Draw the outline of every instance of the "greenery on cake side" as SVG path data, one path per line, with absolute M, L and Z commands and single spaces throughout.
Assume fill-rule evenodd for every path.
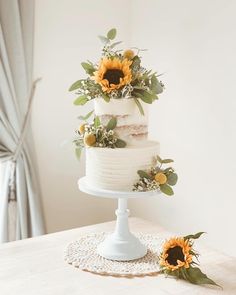
M 173 186 L 177 183 L 178 177 L 173 168 L 171 167 L 164 168 L 163 165 L 170 163 L 174 162 L 173 161 L 172 159 L 161 159 L 160 156 L 156 156 L 154 160 L 154 162 L 153 167 L 152 167 L 147 171 L 142 170 L 138 170 L 137 172 L 139 176 L 140 177 L 138 181 L 134 184 L 133 191 L 143 192 L 148 191 L 152 191 L 159 190 L 165 194 L 170 196 L 174 194 L 172 187 Z
M 189 235 L 182 237 L 173 237 L 165 241 L 162 247 L 162 250 L 159 256 L 159 263 L 161 272 L 168 276 L 172 276 L 181 279 L 185 280 L 193 284 L 200 285 L 206 284 L 210 285 L 214 285 L 220 287 L 219 285 L 215 283 L 212 279 L 208 278 L 207 275 L 202 272 L 198 266 L 200 264 L 198 259 L 199 255 L 193 247 L 194 243 L 194 240 L 199 238 L 204 232 L 197 232 L 199 233 Z
M 114 130 L 117 124 L 117 119 L 114 117 L 110 119 L 106 126 L 101 124 L 99 117 L 95 116 L 90 124 L 87 120 L 93 115 L 93 110 L 85 116 L 79 116 L 78 118 L 84 122 L 79 127 L 76 131 L 76 137 L 74 140 L 76 154 L 78 158 L 80 158 L 83 147 L 114 148 L 124 148 L 127 143 L 118 137 Z
M 96 98 L 102 98 L 108 103 L 110 99 L 133 98 L 141 113 L 144 114 L 144 112 L 140 100 L 146 103 L 150 104 L 157 100 L 159 94 L 163 92 L 164 87 L 163 83 L 159 81 L 157 73 L 147 69 L 141 65 L 141 57 L 139 54 L 142 50 L 135 48 L 124 50 L 119 50 L 115 48 L 121 43 L 121 41 L 116 42 L 112 41 L 116 38 L 116 29 L 112 28 L 105 36 L 99 36 L 100 40 L 103 42 L 102 55 L 99 63 L 94 63 L 90 61 L 80 63 L 88 76 L 87 78 L 81 79 L 73 83 L 69 89 L 69 91 L 76 91 L 77 97 L 74 102 L 75 105 L 84 105 L 89 101 Z

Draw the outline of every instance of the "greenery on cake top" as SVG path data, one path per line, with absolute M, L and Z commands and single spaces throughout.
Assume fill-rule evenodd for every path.
M 117 124 L 117 120 L 114 116 L 110 119 L 106 126 L 101 124 L 99 117 L 95 116 L 89 124 L 88 120 L 93 114 L 93 110 L 85 116 L 79 116 L 78 118 L 83 121 L 84 121 L 79 127 L 76 131 L 76 137 L 74 140 L 76 154 L 78 158 L 80 158 L 83 147 L 114 148 L 123 148 L 126 146 L 126 142 L 119 138 L 114 130 Z
M 158 95 L 163 92 L 164 87 L 163 83 L 159 81 L 157 73 L 147 69 L 141 65 L 140 49 L 136 48 L 121 50 L 116 49 L 119 44 L 123 42 L 120 41 L 116 42 L 112 41 L 116 38 L 116 29 L 112 28 L 105 36 L 99 36 L 99 37 L 103 44 L 101 60 L 97 63 L 94 63 L 90 61 L 80 63 L 88 76 L 89 77 L 74 82 L 69 89 L 69 91 L 76 91 L 77 97 L 74 102 L 75 105 L 84 105 L 89 101 L 96 98 L 102 98 L 108 103 L 110 99 L 133 98 L 139 109 L 141 114 L 145 114 L 144 113 L 140 100 L 146 103 L 150 104 L 158 99 Z
M 138 170 L 137 172 L 139 176 L 140 177 L 138 181 L 134 184 L 133 191 L 145 192 L 146 191 L 159 190 L 165 194 L 170 196 L 174 194 L 172 187 L 173 186 L 177 183 L 178 177 L 173 168 L 171 167 L 164 168 L 163 166 L 166 164 L 172 163 L 174 161 L 171 159 L 162 159 L 157 155 L 154 160 L 153 166 L 147 171 L 142 170 Z

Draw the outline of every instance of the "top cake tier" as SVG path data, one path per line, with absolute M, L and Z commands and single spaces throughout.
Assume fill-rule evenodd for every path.
M 124 140 L 130 145 L 133 141 L 139 141 L 147 138 L 148 134 L 148 105 L 141 102 L 144 111 L 144 115 L 141 115 L 139 110 L 135 102 L 132 98 L 111 99 L 109 103 L 108 103 L 101 98 L 96 98 L 94 102 L 94 107 L 95 115 L 99 117 L 102 124 L 106 125 L 112 117 L 116 117 L 117 121 L 117 126 L 115 130 L 119 137 Z

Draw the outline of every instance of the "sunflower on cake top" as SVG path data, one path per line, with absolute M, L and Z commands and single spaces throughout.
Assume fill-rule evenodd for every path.
M 98 36 L 103 43 L 101 60 L 96 63 L 89 61 L 80 63 L 88 76 L 73 83 L 69 90 L 75 91 L 78 96 L 74 101 L 74 105 L 83 105 L 92 101 L 94 105 L 93 110 L 86 115 L 78 118 L 83 121 L 76 132 L 75 144 L 77 157 L 80 157 L 82 148 L 86 148 L 86 179 L 92 187 L 110 190 L 134 191 L 160 190 L 169 195 L 173 194 L 169 185 L 173 185 L 172 174 L 176 175 L 171 167 L 161 170 L 154 175 L 150 171 L 154 170 L 153 164 L 159 153 L 159 142 L 148 140 L 148 106 L 157 100 L 159 94 L 163 92 L 164 86 L 156 72 L 147 69 L 141 65 L 140 49 L 134 48 L 123 50 L 116 49 L 121 42 L 114 42 L 116 35 L 116 29 L 112 28 L 105 36 Z M 148 179 L 144 175 L 149 175 Z

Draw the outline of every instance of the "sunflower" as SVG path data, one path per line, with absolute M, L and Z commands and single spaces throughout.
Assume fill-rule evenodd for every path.
M 189 241 L 190 240 L 183 240 L 185 239 L 180 237 L 178 238 L 172 238 L 164 243 L 163 247 L 163 251 L 160 256 L 160 265 L 166 269 L 167 270 L 175 271 L 176 270 L 182 267 L 189 268 L 189 265 L 192 261 L 192 256 L 190 253 L 192 247 Z
M 125 59 L 121 60 L 117 58 L 109 59 L 110 58 L 105 58 L 101 60 L 98 70 L 94 73 L 94 77 L 93 77 L 96 82 L 102 86 L 102 90 L 105 92 L 109 93 L 113 90 L 116 90 L 120 88 L 125 85 L 129 84 L 131 82 L 132 76 L 130 66 L 133 62 L 129 60 L 125 58 Z

